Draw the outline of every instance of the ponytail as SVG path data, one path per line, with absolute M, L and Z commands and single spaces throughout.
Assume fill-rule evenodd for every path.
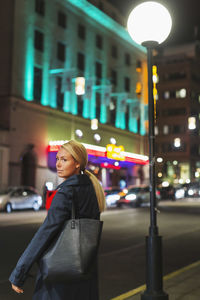
M 92 173 L 85 169 L 84 172 L 90 179 L 92 182 L 96 195 L 97 199 L 100 212 L 102 212 L 106 209 L 106 205 L 104 192 L 103 189 L 95 175 L 92 174 Z

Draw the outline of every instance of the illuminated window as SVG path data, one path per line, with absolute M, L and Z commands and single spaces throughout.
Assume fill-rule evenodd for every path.
M 169 132 L 169 126 L 168 125 L 164 125 L 163 128 L 163 134 L 168 134 Z
M 34 45 L 35 49 L 36 49 L 42 52 L 44 49 L 44 34 L 41 32 L 37 30 L 35 30 L 34 35 Z
M 189 117 L 188 120 L 188 129 L 192 130 L 195 129 L 196 129 L 196 118 L 194 117 Z
M 59 42 L 57 44 L 57 57 L 59 60 L 64 62 L 65 60 L 66 47 L 63 43 Z
M 170 92 L 169 91 L 165 91 L 164 94 L 164 99 L 169 99 L 170 97 Z
M 185 98 L 186 96 L 186 89 L 181 89 L 177 91 L 176 92 L 176 98 Z
M 66 28 L 67 26 L 67 18 L 66 14 L 60 11 L 58 13 L 58 17 L 57 22 L 58 20 L 58 25 L 63 28 Z
M 43 0 L 35 0 L 35 13 L 36 11 L 39 15 L 44 16 L 45 12 L 45 1 Z
M 181 139 L 179 138 L 175 138 L 174 141 L 174 147 L 178 148 L 181 147 Z
M 138 60 L 136 63 L 136 70 L 137 72 L 141 72 L 142 66 L 141 68 L 142 64 L 141 66 L 141 61 Z
M 158 126 L 156 126 L 154 127 L 155 135 L 158 135 L 159 131 L 158 130 Z

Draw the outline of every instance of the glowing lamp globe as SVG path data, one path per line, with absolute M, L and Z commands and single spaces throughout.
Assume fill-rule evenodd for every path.
M 171 30 L 172 24 L 172 20 L 170 15 L 168 11 L 164 6 L 159 3 L 151 1 L 147 1 L 135 7 L 130 14 L 128 18 L 127 27 L 129 33 L 131 37 L 136 43 L 141 44 L 149 42 L 155 42 L 159 44 L 165 41 L 169 34 Z

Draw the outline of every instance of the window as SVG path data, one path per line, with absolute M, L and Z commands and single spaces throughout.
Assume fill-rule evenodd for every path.
M 100 49 L 104 48 L 103 47 L 103 39 L 101 35 L 96 35 L 96 47 Z
M 125 58 L 124 56 L 125 60 L 125 65 L 130 66 L 131 62 L 130 54 L 129 53 L 125 53 Z
M 124 88 L 126 92 L 130 92 L 130 78 L 129 77 L 125 77 L 124 80 Z
M 35 30 L 34 35 L 34 45 L 35 49 L 36 49 L 42 52 L 44 47 L 44 37 L 43 33 L 39 32 L 41 31 Z
M 100 120 L 101 105 L 101 94 L 97 92 L 96 95 L 96 119 Z
M 56 79 L 56 96 L 57 108 L 59 109 L 63 109 L 64 95 L 64 94 L 65 93 L 61 92 L 62 84 L 62 78 L 59 76 L 57 76 Z
M 83 71 L 84 73 L 85 67 L 85 55 L 79 52 L 77 55 L 77 66 L 78 70 Z
M 116 46 L 114 45 L 112 45 L 111 48 L 111 55 L 113 58 L 117 58 L 118 56 L 118 51 Z
M 81 116 L 82 116 L 83 112 L 83 100 L 82 96 L 78 95 L 77 97 L 78 107 L 78 115 Z
M 186 89 L 182 88 L 184 89 L 177 90 L 176 93 L 176 98 L 185 98 L 186 96 Z
M 111 83 L 115 86 L 117 86 L 117 72 L 116 71 L 112 69 L 111 72 Z
M 63 28 L 66 28 L 67 26 L 67 18 L 66 14 L 62 13 L 64 12 L 59 11 L 58 14 L 58 25 Z
M 100 62 L 96 62 L 96 70 L 95 74 L 97 79 L 97 84 L 100 84 L 101 83 L 102 73 L 102 64 Z
M 45 1 L 43 0 L 35 0 L 35 12 L 36 12 L 42 16 L 44 16 L 45 12 Z
M 85 26 L 81 25 L 83 24 L 78 24 L 78 37 L 84 40 L 85 40 L 86 36 L 86 31 Z
M 165 134 L 165 135 L 169 133 L 169 126 L 168 125 L 164 125 L 163 128 L 163 134 Z
M 116 108 L 117 100 L 116 98 L 112 98 L 110 103 L 109 105 L 110 117 L 110 121 L 109 119 L 111 125 L 115 126 L 116 116 Z
M 66 48 L 64 44 L 60 42 L 58 42 L 57 45 L 57 57 L 59 60 L 64 62 L 65 60 L 65 54 Z
M 34 67 L 34 100 L 38 102 L 42 101 L 41 100 L 42 84 L 42 69 L 37 67 Z

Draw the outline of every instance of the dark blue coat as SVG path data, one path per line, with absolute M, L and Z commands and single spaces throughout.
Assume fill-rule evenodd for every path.
M 15 268 L 11 274 L 9 279 L 11 283 L 15 284 L 17 286 L 22 287 L 28 275 L 30 269 L 34 262 L 38 262 L 41 256 L 51 243 L 53 239 L 60 231 L 65 221 L 71 217 L 71 210 L 72 198 L 73 192 L 76 196 L 76 203 L 78 204 L 79 214 L 79 218 L 88 218 L 99 219 L 100 215 L 96 195 L 92 184 L 88 176 L 84 174 L 79 175 L 73 175 L 58 186 L 56 195 L 54 197 L 46 218 L 36 233 L 26 249 L 20 258 Z M 67 283 L 45 284 L 42 279 L 41 275 L 39 271 L 37 276 L 35 289 L 33 297 L 34 300 L 84 300 L 99 300 L 98 294 L 97 267 L 90 279 L 82 281 L 78 283 L 68 284 Z

